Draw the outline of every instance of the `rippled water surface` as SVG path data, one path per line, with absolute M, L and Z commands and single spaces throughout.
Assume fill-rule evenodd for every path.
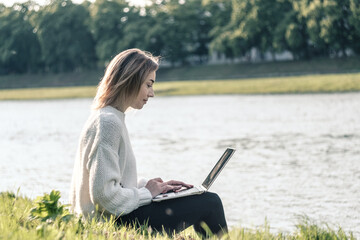
M 126 118 L 134 150 L 137 157 L 139 176 L 149 178 L 160 176 L 164 179 L 180 179 L 194 184 L 201 183 L 227 146 L 236 148 L 237 152 L 211 188 L 222 197 L 229 226 L 255 227 L 264 224 L 266 219 L 272 229 L 278 231 L 292 231 L 299 220 L 299 216 L 307 216 L 319 223 L 325 222 L 335 229 L 340 226 L 347 231 L 352 231 L 359 238 L 360 232 L 360 93 L 355 93 L 343 94 L 300 95 L 216 96 L 172 97 L 160 97 L 150 100 L 143 110 L 128 113 Z M 1 176 L 0 191 L 9 190 L 16 191 L 20 186 L 20 193 L 33 198 L 53 189 L 61 190 L 63 202 L 67 202 L 68 194 L 77 142 L 82 127 L 90 112 L 91 99 L 73 99 L 69 100 L 37 101 L 10 101 L 0 102 L 0 147 L 0 172 Z

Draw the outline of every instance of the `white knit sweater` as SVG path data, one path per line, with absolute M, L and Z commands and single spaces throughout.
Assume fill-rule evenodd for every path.
M 152 198 L 150 191 L 143 186 L 138 186 L 137 181 L 136 159 L 133 153 L 127 130 L 125 123 L 125 114 L 110 106 L 92 112 L 82 131 L 74 167 L 70 196 L 70 202 L 75 213 L 87 216 L 93 216 L 95 212 L 96 206 L 98 206 L 97 210 L 101 213 L 109 213 L 118 216 L 122 214 L 128 214 L 139 207 L 150 203 Z

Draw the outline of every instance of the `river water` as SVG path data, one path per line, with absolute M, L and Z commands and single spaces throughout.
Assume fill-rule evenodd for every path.
M 161 176 L 164 180 L 177 179 L 194 184 L 201 184 L 226 147 L 237 148 L 236 152 L 211 189 L 219 194 L 223 201 L 226 215 L 229 225 L 253 228 L 264 225 L 266 220 L 273 231 L 291 232 L 305 215 L 319 225 L 325 223 L 336 229 L 340 226 L 346 231 L 352 231 L 356 237 L 360 236 L 360 93 L 349 93 L 345 94 L 263 95 L 249 96 L 245 95 L 168 97 L 158 97 L 150 100 L 143 110 L 127 112 L 126 119 L 135 154 L 138 162 L 138 173 L 140 177 L 151 178 Z M 0 191 L 10 190 L 32 198 L 54 189 L 61 190 L 63 204 L 67 202 L 74 158 L 80 131 L 90 112 L 91 99 L 72 99 L 68 100 L 28 101 L 0 101 L 0 147 L 0 172 L 1 176 Z

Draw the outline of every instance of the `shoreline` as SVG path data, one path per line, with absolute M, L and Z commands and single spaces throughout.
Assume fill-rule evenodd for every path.
M 345 74 L 331 74 L 282 77 L 270 78 L 215 80 L 193 80 L 181 81 L 155 82 L 155 96 L 177 96 L 200 95 L 216 95 L 239 94 L 246 95 L 269 94 L 310 94 L 333 93 L 360 92 L 360 73 L 347 73 Z M 3 89 L 0 90 L 0 100 L 39 100 L 60 99 L 83 98 L 94 98 L 97 86 L 75 86 L 73 87 L 43 87 L 35 88 Z

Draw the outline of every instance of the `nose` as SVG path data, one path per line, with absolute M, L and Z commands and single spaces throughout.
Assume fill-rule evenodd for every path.
M 154 97 L 155 95 L 154 90 L 151 88 L 149 92 L 148 97 Z

